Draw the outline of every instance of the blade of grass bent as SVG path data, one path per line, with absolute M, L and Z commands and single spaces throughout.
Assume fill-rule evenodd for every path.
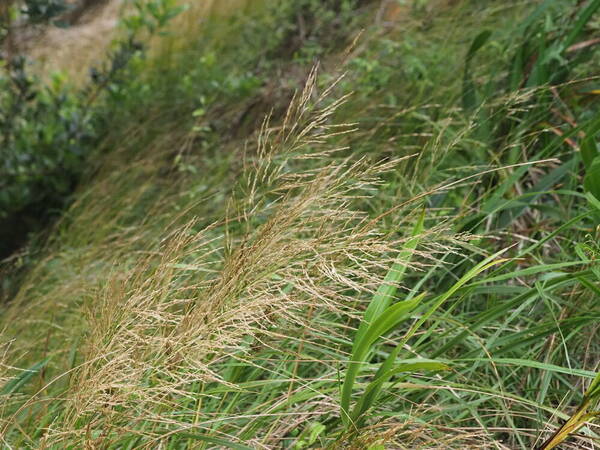
M 403 339 L 402 344 L 403 345 L 414 335 L 426 320 L 428 320 L 435 311 L 462 287 L 478 275 L 488 269 L 496 265 L 507 261 L 507 259 L 496 259 L 509 249 L 504 249 L 486 258 L 466 273 L 453 285 L 444 293 L 440 295 L 433 300 L 433 304 L 421 318 L 416 322 Z M 432 333 L 431 328 L 423 335 L 415 345 L 418 346 Z
M 394 264 L 387 273 L 382 284 L 379 287 L 365 311 L 362 321 L 358 329 L 354 342 L 361 339 L 370 323 L 376 319 L 390 304 L 397 290 L 398 283 L 403 279 L 407 266 L 411 259 L 412 255 L 420 240 L 420 235 L 424 228 L 425 211 L 423 211 L 412 232 L 411 239 L 407 242 L 399 253 Z
M 406 318 L 407 314 L 411 311 L 418 305 L 425 294 L 422 294 L 411 300 L 400 302 L 386 309 L 385 315 L 383 314 L 369 326 L 363 335 L 360 340 L 356 340 L 352 354 L 346 373 L 342 387 L 341 409 L 343 422 L 347 427 L 349 424 L 349 409 L 351 396 L 355 381 L 361 366 L 369 352 L 370 348 L 376 340 L 396 326 Z
M 448 365 L 435 361 L 423 361 L 413 363 L 407 362 L 399 364 L 396 368 L 383 371 L 380 370 L 373 381 L 368 385 L 365 391 L 357 403 L 351 415 L 351 419 L 355 424 L 359 421 L 361 416 L 373 405 L 380 393 L 384 383 L 397 374 L 425 370 L 437 371 L 446 370 L 450 370 Z
M 404 246 L 398 255 L 395 262 L 386 275 L 383 282 L 379 287 L 366 310 L 353 342 L 352 356 L 343 382 L 341 394 L 341 413 L 343 421 L 347 426 L 349 417 L 348 415 L 353 385 L 359 370 L 362 359 L 356 359 L 359 352 L 358 348 L 364 341 L 364 337 L 371 324 L 388 308 L 397 290 L 398 284 L 402 279 L 412 255 L 420 240 L 420 235 L 424 229 L 425 211 L 424 209 L 419 218 L 412 231 L 411 238 Z

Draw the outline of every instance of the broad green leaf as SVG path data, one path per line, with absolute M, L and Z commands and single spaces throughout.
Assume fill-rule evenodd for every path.
M 383 314 L 369 326 L 363 336 L 355 341 L 351 358 L 346 373 L 342 387 L 341 401 L 342 415 L 344 422 L 348 425 L 350 401 L 355 381 L 361 366 L 374 342 L 384 334 L 389 331 L 407 318 L 409 313 L 420 303 L 425 294 L 424 293 L 411 300 L 408 300 L 396 303 L 385 310 Z
M 423 210 L 412 231 L 411 237 L 399 253 L 395 262 L 386 275 L 383 282 L 379 287 L 366 310 L 353 341 L 352 357 L 347 369 L 342 386 L 341 399 L 342 418 L 347 425 L 348 416 L 353 386 L 361 364 L 366 357 L 372 344 L 379 336 L 372 337 L 374 332 L 372 326 L 381 316 L 385 312 L 386 317 L 395 312 L 401 321 L 403 312 L 408 311 L 415 307 L 422 296 L 413 300 L 401 302 L 391 307 L 389 306 L 396 293 L 398 286 L 404 275 L 413 253 L 420 240 L 420 235 L 424 228 L 425 210 Z M 366 338 L 367 333 L 370 333 L 371 338 Z
M 379 287 L 365 311 L 363 320 L 359 327 L 355 338 L 355 342 L 361 339 L 370 323 L 377 318 L 390 304 L 396 293 L 398 287 L 398 283 L 402 280 L 413 253 L 420 240 L 420 235 L 424 229 L 425 211 L 423 211 L 412 231 L 411 239 L 407 242 L 399 253 L 395 262 L 386 275 L 383 282 Z

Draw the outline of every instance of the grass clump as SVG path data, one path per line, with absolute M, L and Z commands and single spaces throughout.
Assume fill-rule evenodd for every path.
M 599 2 L 496 3 L 463 1 L 399 6 L 392 2 L 279 2 L 217 18 L 183 43 L 175 32 L 148 60 L 135 60 L 141 77 L 114 95 L 123 107 L 105 120 L 115 124 L 92 173 L 3 310 L 1 434 L 7 447 L 200 448 L 496 448 L 593 448 L 597 444 L 598 262 L 595 167 L 597 127 L 593 48 Z M 310 68 L 315 57 L 322 59 L 319 72 Z

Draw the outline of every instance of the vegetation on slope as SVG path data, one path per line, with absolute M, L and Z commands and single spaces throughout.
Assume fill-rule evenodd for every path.
M 597 135 L 600 128 L 597 97 L 599 1 L 426 2 L 281 0 L 232 11 L 230 17 L 212 17 L 196 30 L 200 12 L 193 7 L 176 18 L 177 27 L 155 44 L 151 57 L 130 59 L 121 85 L 96 107 L 99 134 L 86 158 L 83 180 L 43 247 L 33 241 L 26 266 L 3 306 L 2 397 L 0 435 L 10 448 L 157 448 L 552 448 L 595 448 L 597 441 L 599 318 Z

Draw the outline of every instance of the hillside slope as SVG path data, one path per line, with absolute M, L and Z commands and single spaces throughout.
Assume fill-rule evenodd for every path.
M 597 135 L 599 128 L 597 87 L 600 2 L 467 0 L 431 2 L 282 0 L 221 5 L 221 11 L 193 7 L 171 18 L 169 33 L 148 37 L 150 52 L 131 58 L 117 88 L 98 100 L 94 126 L 100 131 L 71 202 L 42 244 L 32 241 L 2 309 L 0 436 L 9 448 L 440 448 L 551 448 L 565 437 L 560 448 L 597 449 L 599 430 L 592 413 L 598 409 L 599 318 Z

